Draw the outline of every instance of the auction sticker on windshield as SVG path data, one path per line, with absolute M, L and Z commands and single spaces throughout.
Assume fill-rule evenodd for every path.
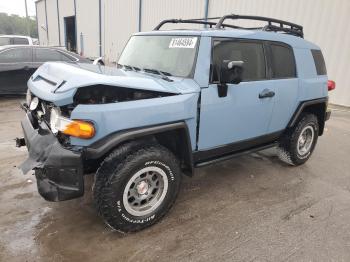
M 197 40 L 197 38 L 195 37 L 182 37 L 180 38 L 172 38 L 169 45 L 169 48 L 194 48 L 196 44 Z

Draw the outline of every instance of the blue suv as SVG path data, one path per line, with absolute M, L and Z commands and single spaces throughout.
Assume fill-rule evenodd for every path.
M 87 64 L 71 64 L 60 62 L 45 63 L 33 74 L 28 82 L 27 101 L 21 105 L 27 113 L 22 123 L 24 138 L 17 138 L 17 146 L 27 145 L 29 152 L 29 158 L 20 166 L 24 173 L 35 169 L 38 191 L 48 201 L 60 201 L 81 197 L 84 192 L 84 174 L 95 173 L 93 196 L 98 212 L 109 226 L 123 232 L 137 231 L 153 224 L 161 219 L 173 205 L 179 190 L 182 174 L 192 176 L 197 168 L 239 155 L 277 146 L 281 159 L 292 165 L 301 165 L 309 159 L 315 147 L 318 137 L 323 134 L 326 120 L 331 116 L 327 109 L 328 91 L 335 88 L 335 83 L 328 80 L 323 56 L 318 46 L 303 39 L 303 27 L 297 24 L 265 17 L 228 15 L 217 20 L 212 19 L 164 20 L 153 31 L 134 34 L 127 43 L 116 67 Z M 192 30 L 159 30 L 166 23 L 205 25 L 204 29 Z M 227 22 L 238 19 L 248 19 L 264 23 L 263 27 L 243 28 Z

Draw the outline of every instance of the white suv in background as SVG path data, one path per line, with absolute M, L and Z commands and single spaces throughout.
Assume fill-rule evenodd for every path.
M 0 46 L 9 45 L 34 45 L 33 40 L 32 38 L 27 36 L 13 35 L 0 35 Z

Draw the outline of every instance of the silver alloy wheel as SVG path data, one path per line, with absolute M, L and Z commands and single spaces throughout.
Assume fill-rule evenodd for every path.
M 168 189 L 168 179 L 166 174 L 161 168 L 154 166 L 150 166 L 141 169 L 131 177 L 126 186 L 124 190 L 123 197 L 123 204 L 128 213 L 135 216 L 144 216 L 148 215 L 158 208 L 163 201 L 167 193 Z
M 312 126 L 308 125 L 309 126 L 304 127 L 298 139 L 297 149 L 298 153 L 300 156 L 304 156 L 309 153 L 313 143 L 314 137 L 314 130 Z

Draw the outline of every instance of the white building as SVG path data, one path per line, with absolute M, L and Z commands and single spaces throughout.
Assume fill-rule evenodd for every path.
M 234 13 L 236 14 L 266 16 L 288 21 L 303 25 L 305 38 L 319 45 L 322 49 L 326 61 L 329 77 L 337 82 L 337 89 L 331 93 L 331 102 L 340 105 L 350 106 L 350 47 L 350 29 L 349 24 L 350 0 L 38 0 L 36 4 L 39 39 L 41 45 L 65 46 L 88 57 L 96 57 L 103 56 L 107 62 L 116 62 L 119 55 L 131 34 L 135 32 L 152 30 L 161 20 L 172 18 L 198 18 L 218 16 Z

